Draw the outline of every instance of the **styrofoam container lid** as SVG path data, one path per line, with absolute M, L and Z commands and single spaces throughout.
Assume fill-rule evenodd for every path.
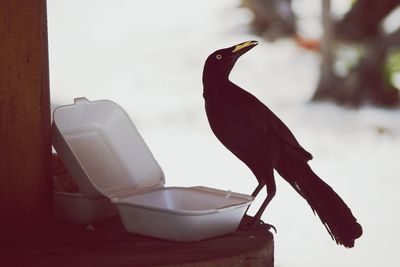
M 54 112 L 52 130 L 53 146 L 76 181 L 82 194 L 89 198 L 97 198 L 102 195 L 111 198 L 128 192 L 141 190 L 154 187 L 160 187 L 164 185 L 164 175 L 161 168 L 155 159 L 126 112 L 117 104 L 108 100 L 89 101 L 85 98 L 77 98 L 72 105 L 59 106 Z

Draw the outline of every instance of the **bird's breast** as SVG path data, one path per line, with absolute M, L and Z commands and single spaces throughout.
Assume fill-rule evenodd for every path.
M 206 101 L 206 105 L 205 105 L 207 117 L 211 128 L 214 133 L 219 140 L 226 145 L 228 145 L 231 143 L 246 142 L 249 135 L 246 133 L 248 129 L 248 120 L 243 112 L 230 103 L 226 101 Z

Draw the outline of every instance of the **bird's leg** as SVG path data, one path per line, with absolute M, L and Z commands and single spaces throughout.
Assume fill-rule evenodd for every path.
M 265 184 L 261 183 L 259 183 L 251 195 L 255 198 L 261 190 L 262 188 Z M 246 215 L 247 213 L 247 212 L 250 206 L 248 206 L 245 212 Z
M 268 205 L 275 195 L 276 191 L 276 187 L 275 180 L 273 179 L 269 180 L 266 187 L 267 189 L 267 194 L 266 198 L 259 209 L 254 217 L 255 222 L 256 221 L 259 221 L 261 218 L 261 216 Z
M 254 217 L 253 222 L 254 226 L 260 224 L 269 228 L 272 228 L 277 232 L 275 227 L 273 225 L 262 222 L 261 217 L 266 208 L 275 195 L 276 191 L 276 187 L 275 180 L 273 175 L 273 171 L 272 169 L 272 174 L 268 180 L 267 178 L 267 182 L 266 186 L 267 190 L 267 194 L 266 198 L 259 209 Z
M 259 183 L 251 195 L 254 197 L 256 197 L 261 190 L 262 188 L 265 184 L 263 183 Z
M 243 217 L 241 228 L 245 229 L 252 228 L 256 227 L 260 225 L 264 227 L 269 229 L 272 228 L 277 232 L 275 227 L 273 225 L 265 223 L 261 220 L 261 216 L 268 205 L 275 195 L 276 191 L 276 186 L 273 172 L 273 168 L 271 168 L 269 176 L 265 178 L 266 184 L 261 183 L 257 186 L 252 195 L 252 196 L 256 196 L 260 191 L 265 184 L 266 186 L 267 192 L 267 196 L 266 198 L 259 209 L 253 219 L 249 216 L 245 215 L 244 219 Z
M 250 205 L 249 205 L 246 210 L 243 218 L 242 219 L 241 226 L 239 226 L 243 229 L 251 228 L 254 224 L 253 217 L 247 215 L 248 210 L 250 207 Z M 259 183 L 251 195 L 255 198 L 261 190 L 265 185 L 264 183 Z

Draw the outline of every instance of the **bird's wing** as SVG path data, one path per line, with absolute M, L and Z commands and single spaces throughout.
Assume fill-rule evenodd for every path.
M 245 91 L 250 97 L 250 101 L 246 101 L 247 105 L 247 109 L 249 113 L 249 117 L 255 127 L 256 128 L 264 132 L 268 135 L 274 134 L 279 140 L 279 142 L 287 145 L 293 148 L 298 151 L 303 159 L 307 161 L 312 159 L 312 155 L 303 148 L 290 130 L 272 111 L 253 95 Z

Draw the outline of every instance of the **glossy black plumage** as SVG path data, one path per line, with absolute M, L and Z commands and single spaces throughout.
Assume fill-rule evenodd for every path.
M 257 41 L 250 41 L 216 51 L 207 58 L 203 73 L 203 79 L 205 106 L 208 119 L 212 130 L 221 143 L 249 167 L 257 178 L 259 184 L 252 195 L 256 196 L 263 187 L 267 187 L 267 197 L 253 219 L 259 221 L 263 212 L 276 193 L 274 169 L 303 197 L 317 214 L 334 240 L 338 243 L 348 247 L 354 246 L 354 240 L 361 236 L 362 229 L 348 207 L 329 185 L 323 182 L 312 170 L 307 163 L 313 156 L 301 146 L 287 126 L 267 107 L 255 97 L 229 80 L 229 75 L 238 58 L 256 45 Z

